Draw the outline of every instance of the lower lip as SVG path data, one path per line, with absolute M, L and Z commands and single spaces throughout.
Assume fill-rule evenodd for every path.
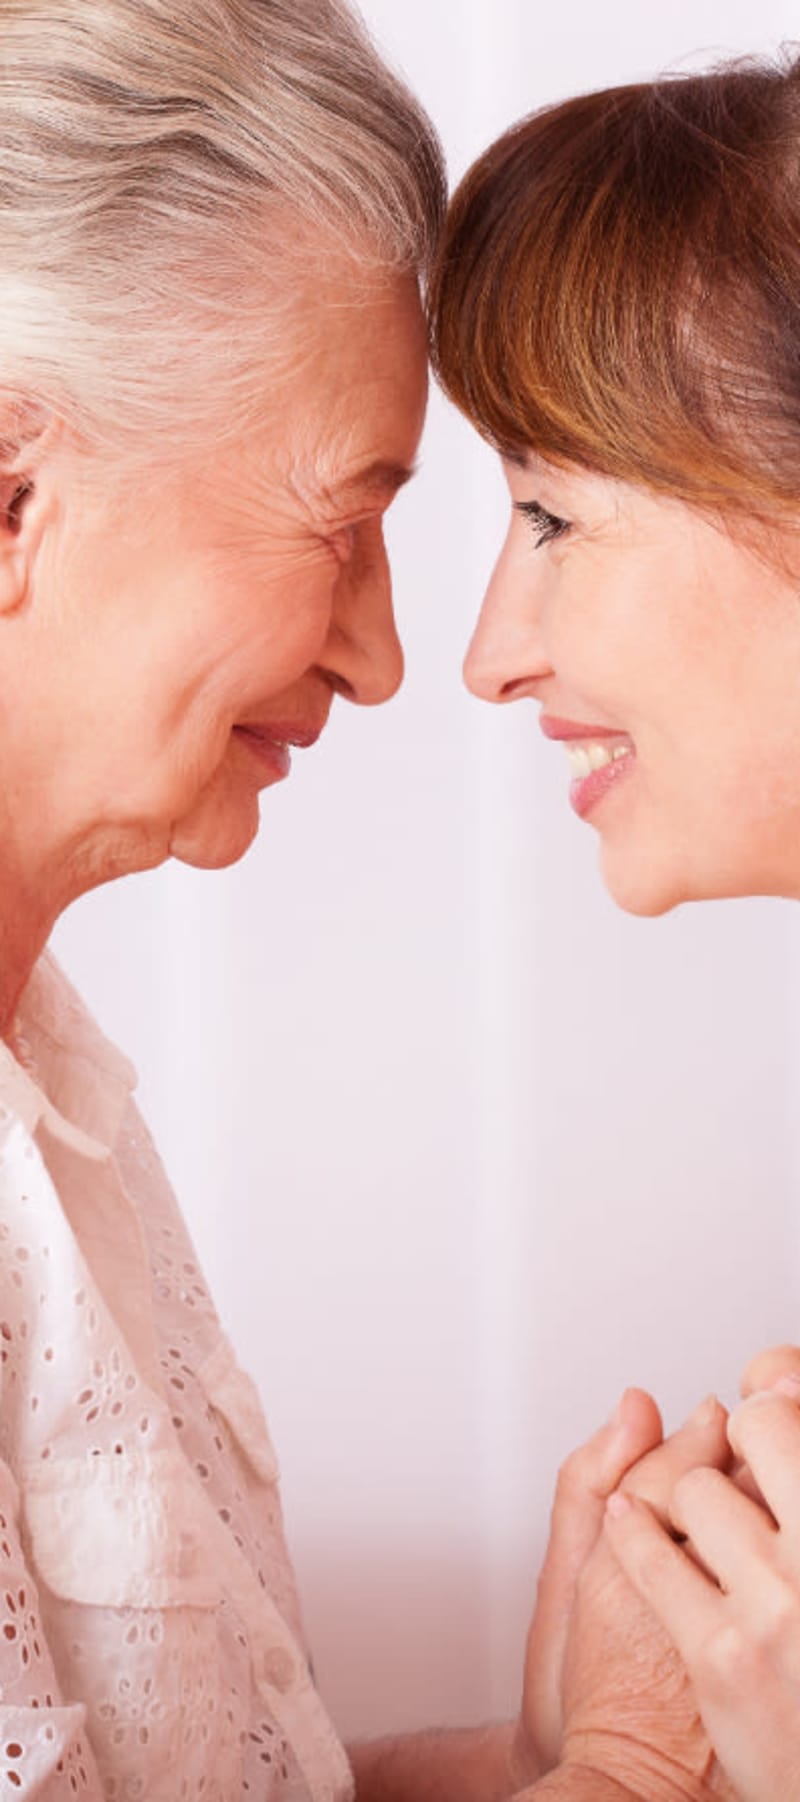
M 235 735 L 259 760 L 274 781 L 284 780 L 289 775 L 291 768 L 291 756 L 287 744 L 279 744 L 245 728 L 234 727 Z
M 622 781 L 630 773 L 636 756 L 631 752 L 623 758 L 619 758 L 584 777 L 573 780 L 570 787 L 569 796 L 572 807 L 581 818 L 586 818 L 606 795 Z

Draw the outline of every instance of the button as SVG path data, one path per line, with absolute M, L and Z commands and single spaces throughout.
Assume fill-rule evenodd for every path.
M 295 1680 L 295 1662 L 290 1652 L 283 1647 L 275 1647 L 267 1653 L 264 1660 L 264 1676 L 268 1684 L 282 1694 L 287 1693 Z

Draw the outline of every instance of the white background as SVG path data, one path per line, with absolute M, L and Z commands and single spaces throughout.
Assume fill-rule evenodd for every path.
M 759 1344 L 798 1335 L 797 930 L 793 905 L 770 900 L 706 906 L 650 923 L 615 912 L 596 876 L 594 834 L 567 810 L 564 756 L 540 740 L 532 709 L 484 709 L 460 690 L 459 660 L 504 526 L 504 499 L 492 458 L 437 401 L 432 411 L 421 481 L 398 502 L 390 533 L 409 672 L 403 695 L 379 713 L 337 707 L 327 738 L 264 803 L 261 840 L 239 868 L 217 876 L 170 869 L 89 896 L 58 929 L 57 948 L 108 1028 L 138 1061 L 143 1097 L 240 1356 L 257 1376 L 283 1460 L 285 1504 L 321 1686 L 344 1733 L 482 1718 L 514 1707 L 524 1632 L 557 1460 L 605 1416 L 628 1381 L 653 1387 L 670 1423 L 712 1387 L 731 1398 L 741 1363 Z M 551 98 L 730 52 L 771 48 L 793 28 L 789 0 L 674 0 L 670 7 L 564 0 L 555 8 L 509 0 L 369 0 L 367 19 L 438 119 L 454 174 L 512 118 Z

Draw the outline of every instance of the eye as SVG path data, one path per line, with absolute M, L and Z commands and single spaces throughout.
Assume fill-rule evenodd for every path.
M 541 547 L 564 535 L 571 528 L 569 522 L 549 512 L 536 500 L 516 502 L 514 508 L 528 520 L 533 530 L 536 548 Z

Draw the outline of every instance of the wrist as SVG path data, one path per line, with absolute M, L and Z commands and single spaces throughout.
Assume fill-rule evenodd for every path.
M 532 1802 L 545 1802 L 545 1797 L 551 1802 L 645 1802 L 645 1792 L 631 1790 L 615 1778 L 595 1769 L 571 1763 L 560 1765 L 539 1781 L 529 1793 Z
M 686 1769 L 648 1744 L 610 1731 L 584 1731 L 567 1737 L 557 1771 L 566 1773 L 579 1772 L 591 1782 L 609 1784 L 609 1802 L 618 1795 L 627 1802 L 699 1802 L 708 1792 L 704 1787 L 704 1775 Z M 582 1799 L 585 1790 L 578 1788 L 574 1794 Z M 706 1761 L 703 1770 L 707 1779 L 708 1766 Z M 572 1793 L 566 1787 L 563 1795 L 568 1796 Z

